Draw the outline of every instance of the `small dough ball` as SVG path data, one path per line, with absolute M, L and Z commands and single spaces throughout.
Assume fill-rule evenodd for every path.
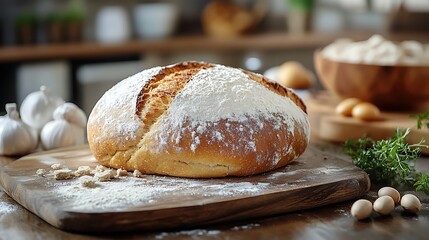
M 277 82 L 284 87 L 296 89 L 307 89 L 311 87 L 314 83 L 314 77 L 312 73 L 304 67 L 301 63 L 294 61 L 289 61 L 284 63 L 280 66 L 277 78 Z
M 139 170 L 134 170 L 133 175 L 133 176 L 139 178 L 143 177 L 143 175 Z
M 117 169 L 116 173 L 116 177 L 125 176 L 129 175 L 128 174 L 127 170 L 120 168 L 118 169 Z
M 77 170 L 74 172 L 75 176 L 81 176 L 88 175 L 92 175 L 91 170 L 92 169 L 88 166 L 79 166 Z
M 114 178 L 115 178 L 115 174 L 116 172 L 111 169 L 108 169 L 101 172 L 96 172 L 94 176 L 98 181 L 109 181 Z
M 61 169 L 53 171 L 53 175 L 54 179 L 59 180 L 64 180 L 71 179 L 73 176 L 72 170 L 66 169 Z
M 358 200 L 354 203 L 353 204 L 351 208 L 351 215 L 357 219 L 360 220 L 367 218 L 371 215 L 372 211 L 372 204 L 369 200 L 363 199 L 359 199 L 361 200 Z
M 358 104 L 362 102 L 360 99 L 356 98 L 348 98 L 343 100 L 336 106 L 335 111 L 338 114 L 340 114 L 344 116 L 351 116 L 352 114 L 352 109 Z
M 102 172 L 106 170 L 107 170 L 107 168 L 101 165 L 97 165 L 95 168 L 95 171 L 98 172 Z
M 380 115 L 380 110 L 374 104 L 366 102 L 364 102 L 357 104 L 352 110 L 352 117 L 367 121 L 375 120 L 379 119 Z
M 45 169 L 39 169 L 36 171 L 36 175 L 39 176 L 44 177 L 47 172 Z
M 96 180 L 93 177 L 89 176 L 82 176 L 82 178 L 81 176 L 79 180 L 81 185 L 81 186 L 89 188 L 92 188 L 97 186 Z
M 415 214 L 419 212 L 421 208 L 421 203 L 420 201 L 415 195 L 411 194 L 405 194 L 402 198 L 400 204 L 401 202 L 401 206 L 405 209 L 404 210 L 408 212 L 415 213 Z
M 52 164 L 51 167 L 52 170 L 57 170 L 62 169 L 62 168 L 61 164 L 57 163 L 56 164 Z
M 378 197 L 385 196 L 389 196 L 393 199 L 395 203 L 399 203 L 401 199 L 400 194 L 395 188 L 389 187 L 384 187 L 380 189 L 379 189 L 378 193 Z
M 387 215 L 391 213 L 394 210 L 395 206 L 394 200 L 389 196 L 382 196 L 375 200 L 373 207 L 374 211 L 382 215 Z

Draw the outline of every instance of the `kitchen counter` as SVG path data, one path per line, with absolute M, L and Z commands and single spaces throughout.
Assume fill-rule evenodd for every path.
M 153 239 L 183 239 L 187 238 L 198 239 L 367 239 L 427 239 L 429 220 L 429 198 L 418 193 L 423 205 L 419 215 L 410 215 L 403 213 L 400 207 L 396 207 L 395 212 L 388 216 L 378 216 L 362 221 L 356 221 L 350 214 L 350 207 L 354 201 L 348 201 L 323 207 L 258 219 L 250 219 L 246 221 L 228 223 L 168 232 L 140 233 L 131 233 L 101 236 L 76 234 L 62 231 L 53 227 L 22 207 L 0 189 L 0 239 L 108 239 L 115 238 L 132 239 L 136 238 Z M 340 146 L 319 142 L 313 142 L 318 148 L 338 156 L 346 161 L 351 161 L 348 157 L 342 154 Z M 421 170 L 429 170 L 429 159 L 423 157 L 416 167 Z M 372 201 L 376 198 L 377 185 L 373 187 L 364 197 Z M 3 166 L 14 160 L 13 158 L 0 157 L 0 166 Z M 401 191 L 405 193 L 410 191 Z

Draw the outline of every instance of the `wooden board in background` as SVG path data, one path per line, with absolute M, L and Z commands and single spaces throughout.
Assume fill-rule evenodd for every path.
M 310 121 L 311 129 L 313 135 L 321 139 L 336 142 L 343 142 L 349 139 L 356 139 L 364 137 L 368 137 L 377 140 L 390 138 L 394 135 L 397 128 L 402 129 L 410 128 L 411 130 L 407 140 L 411 143 L 419 143 L 423 138 L 428 145 L 429 143 L 429 129 L 416 129 L 417 121 L 415 118 L 410 118 L 409 115 L 417 112 L 381 112 L 381 119 L 378 121 L 364 121 L 350 117 L 345 117 L 335 113 L 335 108 L 340 100 L 328 92 L 322 91 L 323 92 L 313 93 L 307 98 L 305 102 L 308 108 L 308 113 Z M 429 155 L 429 149 L 423 148 L 422 152 Z M 426 111 L 422 109 L 419 111 Z
M 193 194 L 187 194 L 187 187 L 171 192 L 162 192 L 150 201 L 132 206 L 125 205 L 109 209 L 92 209 L 80 210 L 79 202 L 65 201 L 54 191 L 59 187 L 58 180 L 40 177 L 35 175 L 36 170 L 40 168 L 49 169 L 50 164 L 59 163 L 67 166 L 71 169 L 75 169 L 79 166 L 86 165 L 93 167 L 97 165 L 88 147 L 84 146 L 38 153 L 21 158 L 6 166 L 0 170 L 0 183 L 8 194 L 26 208 L 54 226 L 68 231 L 102 233 L 117 232 L 134 230 L 149 231 L 173 229 L 231 221 L 243 220 L 316 207 L 359 197 L 369 190 L 370 184 L 368 177 L 365 173 L 348 162 L 327 154 L 311 145 L 298 160 L 285 167 L 268 173 L 247 177 L 236 177 L 213 179 L 194 179 L 174 178 L 159 176 L 148 176 L 146 180 L 151 182 L 155 188 L 158 182 L 179 181 L 185 184 L 189 182 L 189 187 L 194 186 Z M 234 189 L 230 189 L 232 194 L 219 194 L 213 191 L 207 191 L 212 185 L 230 185 L 236 184 L 246 186 L 264 186 L 260 190 L 236 194 Z M 62 180 L 64 184 L 74 180 Z M 108 188 L 111 183 L 107 182 L 104 186 Z M 102 198 L 107 196 L 98 196 Z

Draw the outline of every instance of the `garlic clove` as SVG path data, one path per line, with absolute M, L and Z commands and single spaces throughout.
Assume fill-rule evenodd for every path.
M 22 121 L 34 128 L 39 130 L 48 122 L 52 119 L 52 115 L 56 107 L 63 103 L 65 101 L 60 98 L 51 95 L 49 89 L 44 86 L 41 86 L 40 91 L 34 92 L 29 94 L 23 101 L 21 105 L 21 115 Z
M 72 103 L 67 102 L 60 105 L 56 108 L 53 114 L 53 118 L 54 120 L 63 119 L 78 126 L 82 128 L 86 128 L 87 120 L 86 114 L 79 107 Z
M 382 215 L 387 215 L 394 211 L 395 205 L 394 200 L 389 196 L 385 195 L 376 199 L 373 204 L 373 210 L 378 213 Z
M 23 155 L 31 152 L 37 147 L 38 141 L 37 136 L 37 132 L 25 123 L 21 121 L 15 103 L 6 104 L 6 109 L 7 115 L 0 118 L 0 155 L 4 155 L 15 156 Z
M 394 188 L 390 187 L 384 187 L 380 189 L 379 188 L 378 195 L 379 197 L 384 196 L 389 196 L 393 199 L 395 203 L 399 203 L 401 199 L 400 193 Z
M 402 207 L 403 207 L 405 211 L 410 212 L 416 214 L 420 211 L 421 207 L 422 206 L 420 201 L 415 195 L 411 194 L 405 194 L 401 199 L 400 203 Z
M 70 123 L 63 119 L 59 119 L 47 123 L 43 128 L 40 135 L 41 139 L 42 147 L 47 150 L 61 147 L 74 146 L 79 145 L 84 143 L 84 129 L 77 126 L 71 123 Z
M 353 204 L 351 208 L 351 215 L 357 219 L 360 220 L 367 218 L 371 215 L 373 207 L 372 203 L 368 200 L 364 199 L 359 199 L 361 200 L 358 200 L 354 203 Z

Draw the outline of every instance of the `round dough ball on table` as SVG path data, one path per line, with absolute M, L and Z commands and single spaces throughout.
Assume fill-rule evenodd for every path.
M 278 73 L 277 82 L 284 87 L 296 89 L 307 89 L 313 86 L 315 80 L 313 74 L 308 70 L 300 63 L 295 61 L 289 61 L 282 64 L 279 69 Z
M 164 67 L 157 67 L 142 71 L 120 82 L 105 93 L 97 103 L 89 116 L 87 129 L 89 146 L 95 158 L 103 165 L 115 168 L 120 168 L 130 171 L 138 170 L 143 173 L 198 178 L 205 178 L 231 176 L 245 176 L 269 171 L 285 165 L 302 154 L 308 145 L 310 132 L 306 108 L 301 99 L 290 90 L 268 80 L 261 75 L 221 65 L 198 62 L 186 62 Z

